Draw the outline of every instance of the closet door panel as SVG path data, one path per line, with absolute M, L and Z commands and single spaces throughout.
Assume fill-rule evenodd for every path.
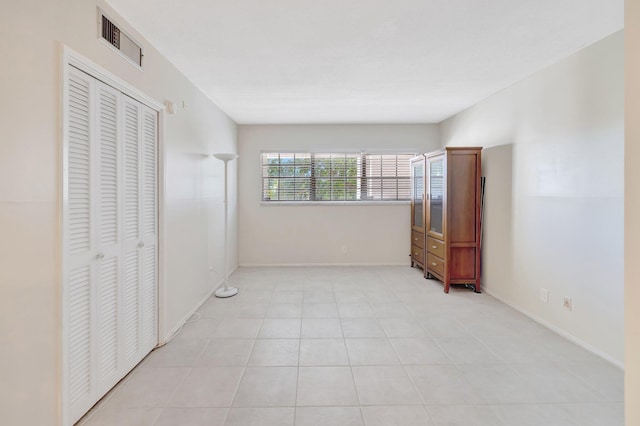
M 157 191 L 157 178 L 156 174 L 157 168 L 157 113 L 147 107 L 143 107 L 142 137 L 143 151 L 143 211 L 144 237 L 156 240 L 157 224 L 157 201 L 156 197 Z
M 120 93 L 97 81 L 98 93 L 97 121 L 99 130 L 98 139 L 99 155 L 98 159 L 99 175 L 98 179 L 99 185 L 99 236 L 100 248 L 118 251 L 119 239 L 119 216 L 118 212 L 120 203 L 119 198 L 119 164 L 120 160 L 119 147 L 119 124 L 120 120 L 119 101 Z
M 123 214 L 125 225 L 124 240 L 124 253 L 126 258 L 123 305 L 125 322 L 124 337 L 125 358 L 128 365 L 134 366 L 147 353 L 142 351 L 141 338 L 141 313 L 142 257 L 140 252 L 143 246 L 142 231 L 141 167 L 142 157 L 142 129 L 141 125 L 142 115 L 142 104 L 133 99 L 124 96 L 124 130 L 123 134 L 124 168 L 124 205 Z
M 99 278 L 98 311 L 98 321 L 99 345 L 98 350 L 99 358 L 98 377 L 101 387 L 107 386 L 111 383 L 110 378 L 118 373 L 120 364 L 118 361 L 118 336 L 119 310 L 118 306 L 119 284 L 119 262 L 117 257 L 112 257 L 101 262 Z
M 97 273 L 98 279 L 95 284 L 96 302 L 95 330 L 97 342 L 97 358 L 96 375 L 99 396 L 106 392 L 120 378 L 118 374 L 122 368 L 119 361 L 119 331 L 120 313 L 118 300 L 121 289 L 121 223 L 120 212 L 121 204 L 120 171 L 121 155 L 120 151 L 121 96 L 120 92 L 96 80 L 96 112 L 98 156 L 95 161 L 95 168 L 97 173 L 95 193 L 97 194 L 98 219 L 97 238 Z
M 92 274 L 90 266 L 86 266 L 70 271 L 68 279 L 68 322 L 69 326 L 67 331 L 68 335 L 67 367 L 68 375 L 67 385 L 71 412 L 74 416 L 80 415 L 92 405 L 93 389 L 94 385 L 91 372 L 93 363 L 91 358 L 92 352 L 91 290 Z
M 95 367 L 96 351 L 94 350 L 96 343 L 93 331 L 95 303 L 94 290 L 96 269 L 94 229 L 96 225 L 93 187 L 95 178 L 91 165 L 96 154 L 93 145 L 95 126 L 94 104 L 95 100 L 95 80 L 79 70 L 71 69 L 68 80 L 67 103 L 67 121 L 68 137 L 64 158 L 65 179 L 63 193 L 66 212 L 64 219 L 65 227 L 64 243 L 66 254 L 64 301 L 66 309 L 65 315 L 66 323 L 65 329 L 67 344 L 65 359 L 66 380 L 65 385 L 69 401 L 68 405 L 71 417 L 77 418 L 89 409 L 95 402 L 96 383 L 93 372 Z
M 157 270 L 157 248 L 155 244 L 150 246 L 145 246 L 144 255 L 144 264 L 142 288 L 141 287 L 142 299 L 141 311 L 142 319 L 142 346 L 145 351 L 151 350 L 157 343 Z
M 136 245 L 140 242 L 141 235 L 140 234 L 141 212 L 140 187 L 140 127 L 139 123 L 140 119 L 140 105 L 136 102 L 127 97 L 124 97 L 124 130 L 123 134 L 124 172 L 124 210 L 123 214 L 124 224 L 124 238 L 126 243 Z
M 140 347 L 139 343 L 140 337 L 139 329 L 140 325 L 139 317 L 140 313 L 139 304 L 139 286 L 140 275 L 139 271 L 140 265 L 139 254 L 136 249 L 125 256 L 123 297 L 124 351 L 127 366 L 137 365 Z
M 69 77 L 68 102 L 68 142 L 65 165 L 67 178 L 65 196 L 67 203 L 67 239 L 67 249 L 71 257 L 82 254 L 89 255 L 91 247 L 91 189 L 90 162 L 91 156 L 92 122 L 91 105 L 94 80 L 82 72 L 72 70 Z
M 141 136 L 142 148 L 142 199 L 143 205 L 142 228 L 144 249 L 140 298 L 142 311 L 141 316 L 142 327 L 141 332 L 142 345 L 145 351 L 151 350 L 157 341 L 157 297 L 158 263 L 157 230 L 158 224 L 157 201 L 157 113 L 146 106 L 142 106 Z

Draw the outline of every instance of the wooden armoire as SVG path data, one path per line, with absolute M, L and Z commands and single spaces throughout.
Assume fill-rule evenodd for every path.
M 480 249 L 482 192 L 481 183 L 481 147 L 451 147 L 425 155 L 425 195 L 424 222 L 425 226 L 424 273 L 426 278 L 435 278 L 443 282 L 445 294 L 449 292 L 450 284 L 471 284 L 476 292 L 480 292 Z

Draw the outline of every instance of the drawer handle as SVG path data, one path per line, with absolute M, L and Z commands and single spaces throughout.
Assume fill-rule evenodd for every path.
M 434 246 L 431 247 L 434 249 L 436 249 L 438 247 L 434 245 Z
M 433 266 L 437 266 L 437 264 L 433 262 L 432 263 Z

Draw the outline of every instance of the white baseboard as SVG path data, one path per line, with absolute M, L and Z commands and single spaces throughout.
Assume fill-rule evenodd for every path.
M 624 371 L 624 362 L 614 358 L 588 343 L 566 331 L 523 309 L 506 301 L 501 297 L 494 293 L 489 289 L 483 288 L 482 291 L 502 302 L 531 319 L 539 324 L 592 353 Z

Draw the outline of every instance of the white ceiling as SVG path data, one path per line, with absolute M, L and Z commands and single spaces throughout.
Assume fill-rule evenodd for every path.
M 622 28 L 624 0 L 245 0 L 107 0 L 110 4 L 198 87 L 238 123 L 436 123 L 472 105 L 505 87 Z

